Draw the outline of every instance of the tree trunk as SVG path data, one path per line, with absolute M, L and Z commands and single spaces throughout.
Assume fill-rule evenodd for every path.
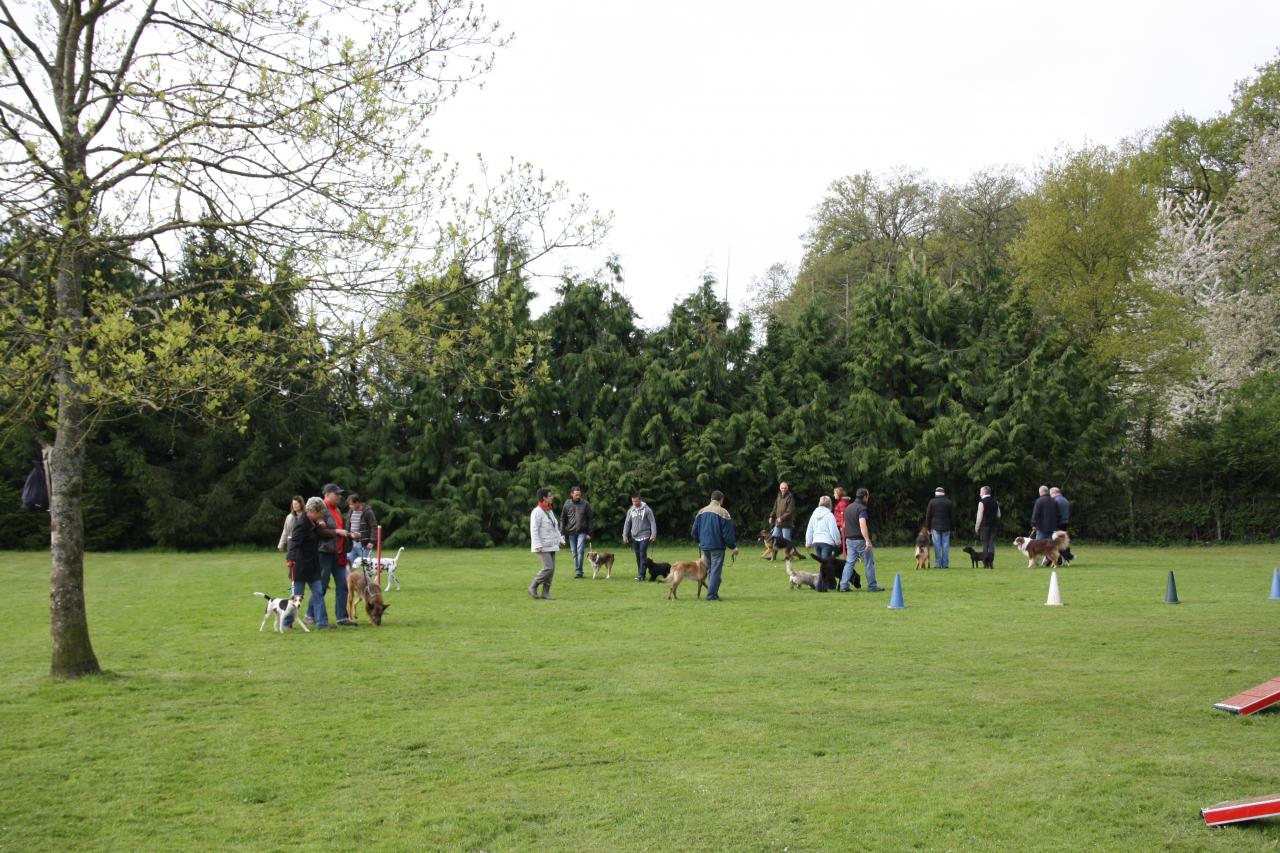
M 100 668 L 89 639 L 84 592 L 84 528 L 82 506 L 82 483 L 87 427 L 84 405 L 76 398 L 73 389 L 60 392 L 57 436 L 50 456 L 51 514 L 52 518 L 50 608 L 52 648 L 51 675 L 56 678 L 72 678 L 99 672 Z
M 52 651 L 51 675 L 56 678 L 73 678 L 101 671 L 89 639 L 84 592 L 84 555 L 85 547 L 82 493 L 85 446 L 89 430 L 89 411 L 80 386 L 65 358 L 69 347 L 80 343 L 85 309 L 82 248 L 86 231 L 86 218 L 77 216 L 60 251 L 55 288 L 58 315 L 66 320 L 65 332 L 68 337 L 61 347 L 55 373 L 58 401 L 56 436 L 50 456 L 51 566 L 50 603 Z M 75 210 L 74 204 L 67 204 L 67 210 Z

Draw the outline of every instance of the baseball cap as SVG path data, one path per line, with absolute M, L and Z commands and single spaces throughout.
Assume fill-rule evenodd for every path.
M 344 489 L 335 483 L 329 483 L 324 485 L 321 491 L 321 494 L 336 493 L 340 494 L 344 492 Z

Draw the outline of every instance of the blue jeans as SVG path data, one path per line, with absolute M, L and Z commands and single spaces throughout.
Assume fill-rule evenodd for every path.
M 824 560 L 834 555 L 836 551 L 836 546 L 826 543 L 815 543 L 813 547 L 819 560 Z
M 718 591 L 720 587 L 725 555 L 725 549 L 701 551 L 707 561 L 708 567 L 706 600 L 719 600 Z
M 935 555 L 935 563 L 938 568 L 949 568 L 949 544 L 951 535 L 950 531 L 939 531 L 935 530 L 930 532 Z
M 1052 531 L 1041 531 L 1037 530 L 1034 536 L 1034 540 L 1047 540 L 1052 539 L 1053 533 Z
M 583 577 L 583 563 L 585 554 L 586 542 L 586 532 L 581 532 L 574 534 L 568 534 L 567 539 L 573 558 L 575 570 L 575 577 Z
M 319 617 L 313 616 L 313 620 L 318 628 L 325 628 L 329 622 L 325 608 L 321 582 L 317 579 L 309 582 L 298 580 L 292 581 L 292 595 L 303 595 L 307 588 L 310 587 L 310 597 L 307 603 L 306 612 L 309 616 L 312 612 L 312 603 L 319 602 Z M 291 614 L 285 621 L 285 627 L 291 626 L 295 616 Z
M 647 556 L 647 551 L 649 544 L 649 538 L 632 540 L 632 546 L 635 552 L 637 567 L 637 580 L 643 580 L 645 576 L 645 568 L 644 563 Z
M 864 567 L 867 580 L 867 589 L 873 589 L 877 588 L 873 552 L 866 548 L 866 541 L 862 539 L 846 539 L 846 560 L 839 587 L 841 591 L 848 591 L 856 562 L 861 558 L 864 563 Z
M 340 621 L 347 618 L 347 569 L 337 565 L 337 554 L 321 552 L 320 557 L 322 594 L 316 608 L 307 608 L 318 626 L 325 610 L 324 596 L 327 595 L 330 579 L 335 583 L 335 621 Z
M 373 548 L 372 543 L 365 543 L 353 542 L 351 549 L 347 555 L 349 565 L 354 563 L 355 559 L 363 557 L 367 559 L 372 557 Z
M 792 528 L 784 528 L 776 525 L 771 531 L 771 535 L 791 541 Z

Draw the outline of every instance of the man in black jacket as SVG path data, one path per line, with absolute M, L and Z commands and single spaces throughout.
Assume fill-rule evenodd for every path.
M 1049 488 L 1043 484 L 1039 489 L 1039 496 L 1033 505 L 1032 524 L 1035 531 L 1035 539 L 1047 540 L 1052 538 L 1055 530 L 1059 529 L 1059 511 L 1056 503 L 1049 493 Z
M 587 545 L 591 538 L 593 523 L 592 511 L 589 502 L 585 500 L 581 486 L 575 485 L 570 489 L 569 500 L 563 504 L 560 521 L 561 531 L 569 544 L 575 565 L 575 578 L 584 578 L 583 563 Z
M 935 496 L 928 504 L 923 526 L 929 531 L 934 549 L 937 569 L 949 569 L 949 544 L 954 518 L 954 502 L 945 493 L 944 488 L 940 486 L 935 489 Z

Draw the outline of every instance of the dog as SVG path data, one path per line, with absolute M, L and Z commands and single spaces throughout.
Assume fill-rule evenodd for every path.
M 260 633 L 269 619 L 274 615 L 276 620 L 275 627 L 276 632 L 285 633 L 284 621 L 302 606 L 302 595 L 292 595 L 287 598 L 275 598 L 261 592 L 254 592 L 254 596 L 260 596 L 267 600 L 264 617 L 260 626 Z M 300 624 L 306 632 L 310 633 L 304 620 L 295 620 L 295 624 Z
M 789 579 L 791 589 L 794 590 L 802 586 L 808 586 L 816 591 L 819 579 L 819 575 L 811 572 L 795 571 L 792 566 L 791 561 L 787 559 L 786 564 L 786 569 Z
M 1070 537 L 1065 531 L 1054 531 L 1052 540 L 1039 540 L 1026 537 L 1018 537 L 1012 542 L 1029 560 L 1027 568 L 1031 568 L 1041 561 L 1045 567 L 1055 565 L 1058 561 L 1062 550 L 1070 548 Z
M 708 564 L 704 557 L 697 560 L 685 560 L 672 563 L 667 581 L 671 584 L 667 599 L 678 599 L 676 592 L 682 581 L 687 577 L 698 582 L 696 597 L 701 597 L 703 588 L 707 586 L 707 578 Z
M 994 552 L 979 552 L 969 545 L 961 549 L 961 550 L 970 556 L 972 565 L 971 567 L 977 569 L 980 562 L 984 568 L 992 569 L 994 560 Z
M 361 572 L 350 572 L 347 577 L 347 618 L 353 623 L 357 622 L 357 606 L 363 602 L 370 623 L 376 626 L 381 626 L 383 614 L 390 607 L 383 602 L 380 586 L 374 581 L 370 580 Z
M 394 582 L 398 591 L 401 587 L 396 571 L 399 559 L 405 547 L 401 547 L 394 558 L 383 557 L 381 561 L 381 566 L 385 579 L 385 586 L 389 592 L 392 581 Z M 351 571 L 360 570 L 368 581 L 376 584 L 379 564 L 376 558 L 358 557 L 351 563 Z
M 588 552 L 585 556 L 593 567 L 593 572 L 592 576 L 593 580 L 597 578 L 601 568 L 605 569 L 607 579 L 611 579 L 615 555 L 607 552 Z
M 921 528 L 917 537 L 914 554 L 916 563 L 914 568 L 918 570 L 932 567 L 931 557 L 932 547 L 931 538 L 927 528 Z
M 845 562 L 839 557 L 829 557 L 821 560 L 817 555 L 809 554 L 818 564 L 818 583 L 814 588 L 821 593 L 830 590 L 838 590 Z M 861 589 L 861 578 L 855 567 L 851 577 L 851 583 L 854 588 Z
M 655 582 L 660 578 L 667 578 L 672 568 L 672 563 L 656 563 L 650 558 L 646 557 L 644 563 L 647 573 L 648 581 Z
M 762 530 L 756 538 L 763 543 L 764 551 L 760 558 L 772 560 L 776 559 L 776 555 L 779 551 L 783 552 L 785 559 L 806 559 L 796 551 L 791 540 L 772 535 L 769 530 Z

